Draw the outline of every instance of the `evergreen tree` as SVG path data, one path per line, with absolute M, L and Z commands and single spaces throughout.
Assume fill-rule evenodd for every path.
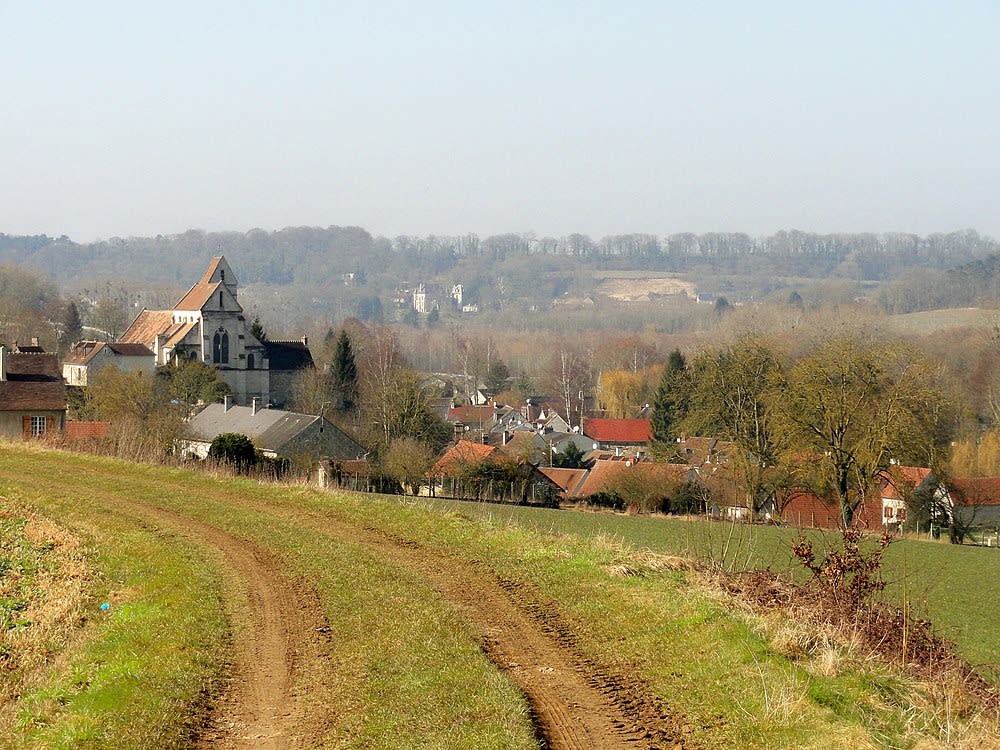
M 333 388 L 339 394 L 340 408 L 347 411 L 353 407 L 357 397 L 358 375 L 354 353 L 350 338 L 346 331 L 341 331 L 337 340 L 331 370 Z
M 653 399 L 651 421 L 654 449 L 670 457 L 679 436 L 678 425 L 686 413 L 689 395 L 687 366 L 684 358 L 678 348 L 669 355 L 667 365 Z
M 256 338 L 259 342 L 264 343 L 267 341 L 267 335 L 259 318 L 255 317 L 250 327 L 250 334 Z
M 75 302 L 71 301 L 67 305 L 63 321 L 62 333 L 59 339 L 59 348 L 62 353 L 68 352 L 71 346 L 82 339 L 83 335 L 83 325 L 79 310 Z
M 569 441 L 564 451 L 560 454 L 556 454 L 551 462 L 553 466 L 559 468 L 582 468 L 585 455 L 577 445 L 573 441 Z
M 485 382 L 487 388 L 491 393 L 495 394 L 503 391 L 510 376 L 509 369 L 501 358 L 496 358 L 490 363 L 486 377 Z

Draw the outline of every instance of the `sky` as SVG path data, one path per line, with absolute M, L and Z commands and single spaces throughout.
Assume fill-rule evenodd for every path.
M 0 0 L 0 96 L 0 233 L 68 235 L 76 241 L 208 230 L 279 229 L 288 226 L 361 226 L 378 235 L 532 232 L 539 236 L 734 231 L 760 235 L 791 228 L 817 232 L 902 231 L 924 234 L 970 228 L 1000 238 L 1000 44 L 1000 2 L 627 2 L 392 2 L 176 0 L 152 3 Z

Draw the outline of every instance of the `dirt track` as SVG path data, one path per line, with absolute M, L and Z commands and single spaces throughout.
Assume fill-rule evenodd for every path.
M 368 546 L 391 563 L 418 571 L 480 634 L 480 646 L 490 659 L 519 685 L 530 703 L 540 744 L 552 750 L 583 750 L 587 748 L 681 748 L 662 710 L 641 687 L 641 681 L 604 673 L 578 654 L 573 634 L 532 593 L 515 583 L 497 580 L 492 573 L 374 529 L 365 529 L 335 522 L 329 518 L 273 505 L 271 509 L 283 520 L 350 543 Z M 203 522 L 171 511 L 129 502 L 129 510 L 148 519 L 153 524 L 190 539 L 218 557 L 225 574 L 224 594 L 232 627 L 234 658 L 231 677 L 212 709 L 198 746 L 205 748 L 278 748 L 314 745 L 321 738 L 328 711 L 323 706 L 320 676 L 327 667 L 326 628 L 319 600 L 307 588 L 288 579 L 277 562 L 254 544 Z
M 286 577 L 275 560 L 254 545 L 206 523 L 166 510 L 133 503 L 128 506 L 157 526 L 186 537 L 218 557 L 223 576 L 225 601 L 233 635 L 233 661 L 227 680 L 201 734 L 199 748 L 283 748 L 306 744 L 320 733 L 324 718 L 308 707 L 316 701 L 304 698 L 314 687 L 312 677 L 321 671 L 326 658 L 326 644 L 322 634 L 327 630 L 321 606 L 314 594 Z

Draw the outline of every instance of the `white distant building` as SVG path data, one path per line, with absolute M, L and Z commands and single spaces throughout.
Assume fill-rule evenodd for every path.
M 461 308 L 463 304 L 464 289 L 462 284 L 458 283 L 453 285 L 450 295 L 453 300 L 454 300 L 457 307 Z
M 424 314 L 428 313 L 427 298 L 427 294 L 424 284 L 420 283 L 417 287 L 412 296 L 413 306 L 414 310 L 419 313 Z
M 145 344 L 127 343 L 110 343 L 88 340 L 75 343 L 63 363 L 63 378 L 69 386 L 88 386 L 93 375 L 104 366 L 111 365 L 124 372 L 140 371 L 153 375 L 155 371 L 155 362 L 153 353 Z

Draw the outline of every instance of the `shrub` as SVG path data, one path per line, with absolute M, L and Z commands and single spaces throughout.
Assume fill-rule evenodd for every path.
M 240 471 L 245 471 L 253 467 L 257 461 L 257 455 L 253 444 L 249 437 L 240 433 L 222 433 L 212 440 L 208 453 L 208 457 L 222 463 L 230 464 Z

